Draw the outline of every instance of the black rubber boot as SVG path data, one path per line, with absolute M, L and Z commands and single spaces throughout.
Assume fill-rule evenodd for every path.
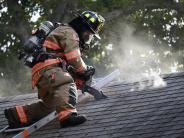
M 84 123 L 86 120 L 87 122 L 87 120 L 86 116 L 82 115 L 79 115 L 75 113 L 73 113 L 69 115 L 68 116 L 64 121 L 60 122 L 61 129 L 62 128 L 72 126 L 78 125 Z
M 22 127 L 21 123 L 18 118 L 18 116 L 16 116 L 16 109 L 14 108 L 8 108 L 10 109 L 5 109 L 4 112 L 6 119 L 7 117 L 9 128 L 17 128 Z

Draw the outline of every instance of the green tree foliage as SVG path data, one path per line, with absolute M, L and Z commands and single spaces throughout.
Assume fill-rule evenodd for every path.
M 121 29 L 117 27 L 124 23 L 126 24 L 130 24 L 136 28 L 134 32 L 135 35 L 143 31 L 148 35 L 145 39 L 154 40 L 155 48 L 158 52 L 161 47 L 167 47 L 171 52 L 176 51 L 183 51 L 184 33 L 183 29 L 184 21 L 184 0 L 1 0 L 0 4 L 0 71 L 1 79 L 15 80 L 16 84 L 12 86 L 22 91 L 31 89 L 30 85 L 31 77 L 30 69 L 27 69 L 21 62 L 17 60 L 17 50 L 22 46 L 24 42 L 29 36 L 33 27 L 44 20 L 49 20 L 55 22 L 68 22 L 75 16 L 71 13 L 77 11 L 91 10 L 96 11 L 103 15 L 106 20 L 106 24 L 101 34 L 102 40 L 101 42 L 96 44 L 96 46 L 90 51 L 85 59 L 90 64 L 92 64 L 98 68 L 97 75 L 100 75 L 100 72 L 106 72 L 103 70 L 110 70 L 115 66 L 110 58 L 113 56 L 113 50 L 108 50 L 107 46 L 116 46 L 121 39 Z M 113 47 L 117 51 L 121 47 Z M 38 19 L 34 20 L 38 14 Z M 183 60 L 180 61 L 182 64 Z

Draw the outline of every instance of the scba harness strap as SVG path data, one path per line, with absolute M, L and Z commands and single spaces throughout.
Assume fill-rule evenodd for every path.
M 32 72 L 32 88 L 34 89 L 37 83 L 41 77 L 40 70 L 46 67 L 58 64 L 63 62 L 64 61 L 60 58 L 56 58 L 58 59 L 48 59 L 43 62 L 41 62 L 37 63 L 34 67 L 33 65 Z

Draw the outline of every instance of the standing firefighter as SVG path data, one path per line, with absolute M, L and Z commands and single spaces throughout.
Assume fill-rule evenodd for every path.
M 52 31 L 49 34 L 44 41 L 43 45 L 45 52 L 37 56 L 41 58 L 32 66 L 32 85 L 34 89 L 35 85 L 38 89 L 38 97 L 42 101 L 28 105 L 19 105 L 13 108 L 5 109 L 5 115 L 8 120 L 9 126 L 12 128 L 27 126 L 37 121 L 56 109 L 59 118 L 61 127 L 64 127 L 76 125 L 86 122 L 86 116 L 77 114 L 76 106 L 77 100 L 77 90 L 76 85 L 74 79 L 71 75 L 67 70 L 68 66 L 72 67 L 72 72 L 76 73 L 74 74 L 81 77 L 86 82 L 94 73 L 94 68 L 85 64 L 81 57 L 81 52 L 84 50 L 89 49 L 89 44 L 93 35 L 99 38 L 98 33 L 101 30 L 104 23 L 104 18 L 96 13 L 91 11 L 85 11 L 77 17 L 67 24 L 62 24 L 58 26 Z M 77 87 L 80 88 L 79 84 Z M 92 74 L 89 72 L 93 72 Z

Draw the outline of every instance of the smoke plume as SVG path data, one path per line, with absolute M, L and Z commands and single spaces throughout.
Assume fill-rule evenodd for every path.
M 114 44 L 109 44 L 107 47 L 108 50 L 110 45 L 112 47 L 113 57 L 113 61 L 120 70 L 121 72 L 121 79 L 122 79 L 129 82 L 133 82 L 137 81 L 140 82 L 140 89 L 144 89 L 147 85 L 151 85 L 155 88 L 162 87 L 164 87 L 168 84 L 159 76 L 162 74 L 166 74 L 171 73 L 178 72 L 180 67 L 183 65 L 179 65 L 180 56 L 176 53 L 171 52 L 169 47 L 165 46 L 155 47 L 153 42 L 154 41 L 146 39 L 148 38 L 146 33 L 142 32 L 138 33 L 135 36 L 135 30 L 132 26 L 128 25 L 123 25 L 123 27 L 118 27 L 118 33 L 114 32 L 113 36 L 115 36 L 119 33 L 119 39 L 118 44 L 116 39 L 116 43 L 113 39 L 111 40 L 115 42 Z M 141 81 L 144 80 L 148 80 L 148 84 L 142 84 Z

